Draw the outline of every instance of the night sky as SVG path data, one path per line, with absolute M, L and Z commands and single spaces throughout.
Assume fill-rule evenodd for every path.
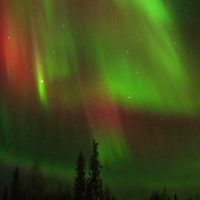
M 93 137 L 99 142 L 100 159 L 104 167 L 103 175 L 106 182 L 125 198 L 127 189 L 134 188 L 159 188 L 164 186 L 177 190 L 184 188 L 200 188 L 200 13 L 200 0 L 0 0 L 0 154 L 0 162 L 12 167 L 17 165 L 24 169 L 37 162 L 45 174 L 71 180 L 74 176 L 74 168 L 76 156 L 81 148 L 88 159 Z

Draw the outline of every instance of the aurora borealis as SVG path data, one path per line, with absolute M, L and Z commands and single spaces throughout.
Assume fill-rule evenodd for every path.
M 29 167 L 35 160 L 39 163 L 44 173 L 64 177 L 72 178 L 76 154 L 82 149 L 88 155 L 92 138 L 96 138 L 100 145 L 100 153 L 101 161 L 105 169 L 104 173 L 105 179 L 117 188 L 121 189 L 122 197 L 128 187 L 159 187 L 165 185 L 173 189 L 200 186 L 200 105 L 199 34 L 200 0 L 194 0 L 57 0 L 0 0 L 0 157 L 0 161 L 11 166 Z

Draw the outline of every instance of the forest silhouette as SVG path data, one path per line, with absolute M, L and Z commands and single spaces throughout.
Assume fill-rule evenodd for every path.
M 63 185 L 59 184 L 55 190 L 50 190 L 46 188 L 46 181 L 42 173 L 37 165 L 33 165 L 31 169 L 26 178 L 26 181 L 24 181 L 21 175 L 23 171 L 17 167 L 16 167 L 13 173 L 11 182 L 9 188 L 6 184 L 1 195 L 1 200 L 115 200 L 116 198 L 111 194 L 111 190 L 107 187 L 104 187 L 102 180 L 100 175 L 102 167 L 98 158 L 99 154 L 98 149 L 98 143 L 93 139 L 93 146 L 92 153 L 89 164 L 89 174 L 86 178 L 86 162 L 84 156 L 82 152 L 80 152 L 77 158 L 76 169 L 76 175 L 74 181 L 73 189 L 71 190 L 66 189 Z
M 57 184 L 57 188 L 51 190 L 46 187 L 46 182 L 45 178 L 40 170 L 38 165 L 33 165 L 31 169 L 27 175 L 26 179 L 21 175 L 23 171 L 17 167 L 15 169 L 13 173 L 11 182 L 8 188 L 8 184 L 1 188 L 0 200 L 114 200 L 118 199 L 111 191 L 111 190 L 108 186 L 104 186 L 101 176 L 101 172 L 102 168 L 101 164 L 99 160 L 98 143 L 93 139 L 93 144 L 92 153 L 89 162 L 89 172 L 87 177 L 86 174 L 86 161 L 84 155 L 81 150 L 77 158 L 76 165 L 76 172 L 72 189 L 67 188 L 63 185 L 59 183 Z M 161 192 L 155 191 L 148 197 L 144 200 L 178 200 L 176 193 L 172 196 L 169 195 L 166 188 Z M 187 200 L 192 200 L 195 198 L 188 197 Z M 131 197 L 127 199 L 134 199 Z M 194 199 L 198 200 L 199 198 Z

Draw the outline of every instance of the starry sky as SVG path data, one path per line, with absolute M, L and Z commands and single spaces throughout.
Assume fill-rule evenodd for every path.
M 88 159 L 91 148 L 91 142 L 94 137 L 99 143 L 100 159 L 104 167 L 103 175 L 106 182 L 113 186 L 124 199 L 127 188 L 156 188 L 166 186 L 175 190 L 200 187 L 200 70 L 199 66 L 200 62 L 200 0 L 194 0 L 57 0 L 0 0 L 0 158 L 1 162 L 11 166 L 19 165 L 23 168 L 29 167 L 34 162 L 38 162 L 43 172 L 55 176 L 72 180 L 74 176 L 74 169 L 75 157 L 81 148 Z

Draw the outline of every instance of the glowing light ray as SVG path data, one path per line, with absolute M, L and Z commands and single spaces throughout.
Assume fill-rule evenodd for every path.
M 31 57 L 30 52 L 27 48 L 26 43 L 28 39 L 29 32 L 25 33 L 22 29 L 24 24 L 19 22 L 16 18 L 14 13 L 12 13 L 9 4 L 5 3 L 2 3 L 3 10 L 4 16 L 2 22 L 2 26 L 4 26 L 4 30 L 1 37 L 2 41 L 3 39 L 2 46 L 2 51 L 3 57 L 2 59 L 4 64 L 0 67 L 3 67 L 7 83 L 11 89 L 18 93 L 19 94 L 23 91 L 29 89 L 30 85 L 32 79 L 29 72 L 29 68 L 31 65 Z
M 129 15 L 132 8 L 132 13 L 131 14 L 140 19 L 137 13 L 146 15 L 145 16 L 140 23 L 146 23 L 148 27 L 144 27 L 137 24 L 126 24 L 129 30 L 133 35 L 136 30 L 144 39 L 139 42 L 140 46 L 146 46 L 145 50 L 143 53 L 146 57 L 145 61 L 140 59 L 140 54 L 133 52 L 130 46 L 123 44 L 119 41 L 112 42 L 111 38 L 104 35 L 104 30 L 100 28 L 101 34 L 98 35 L 96 46 L 96 58 L 104 79 L 105 86 L 113 97 L 116 98 L 119 103 L 127 105 L 133 108 L 138 108 L 144 110 L 148 110 L 171 114 L 174 112 L 187 115 L 195 112 L 194 106 L 195 108 L 194 102 L 191 97 L 185 95 L 187 92 L 190 85 L 186 69 L 182 61 L 182 55 L 177 44 L 179 41 L 176 37 L 176 31 L 169 33 L 168 28 L 172 26 L 174 30 L 173 19 L 168 8 L 162 0 L 150 1 L 139 1 L 135 0 L 131 1 L 115 1 L 122 10 L 123 15 L 126 20 L 131 21 L 130 16 L 127 16 L 125 11 L 128 10 Z M 132 35 L 131 39 L 133 47 L 137 45 L 137 41 Z M 167 84 L 160 86 L 164 79 L 167 80 Z M 103 42 L 98 42 L 102 34 L 105 37 L 100 40 Z M 167 95 L 169 98 L 167 102 L 163 95 Z M 116 34 L 112 31 L 114 39 Z M 127 97 L 132 96 L 132 101 Z M 180 105 L 180 99 L 184 99 Z M 137 53 L 140 50 L 134 49 Z M 120 45 L 121 52 L 118 50 Z M 179 107 L 175 106 L 179 103 Z
M 72 70 L 72 63 L 74 59 L 76 50 L 75 49 L 75 45 L 73 39 L 73 33 L 71 29 L 67 14 L 63 15 L 58 15 L 53 5 L 55 3 L 52 1 L 48 1 L 44 0 L 43 2 L 44 6 L 45 14 L 44 16 L 42 12 L 36 15 L 36 17 L 44 18 L 44 20 L 37 23 L 36 26 L 38 30 L 36 34 L 41 48 L 42 48 L 43 54 L 42 59 L 46 66 L 45 71 L 47 77 L 52 81 L 62 78 L 70 77 Z M 58 21 L 63 21 L 59 26 L 57 23 Z
M 45 82 L 45 78 L 43 73 L 42 64 L 38 54 L 36 53 L 35 59 L 36 69 L 36 74 L 37 84 L 39 96 L 39 98 L 42 104 L 47 108 L 48 106 L 47 94 L 45 84 L 46 84 Z
M 126 142 L 123 135 L 123 130 L 119 113 L 118 106 L 112 101 L 104 96 L 102 99 L 99 94 L 99 99 L 96 99 L 92 102 L 86 105 L 86 110 L 88 114 L 88 120 L 90 125 L 90 129 L 95 138 L 99 139 L 98 140 L 101 144 L 100 150 L 101 154 L 100 158 L 102 162 L 102 163 L 111 164 L 115 163 L 128 158 L 131 160 L 131 157 L 129 149 L 126 144 Z

